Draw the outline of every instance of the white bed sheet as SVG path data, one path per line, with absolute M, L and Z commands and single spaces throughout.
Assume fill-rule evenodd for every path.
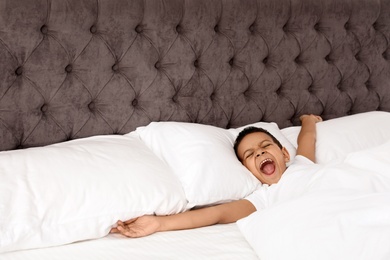
M 296 171 L 295 174 L 285 175 L 278 184 L 269 188 L 268 199 L 273 202 L 264 210 L 258 211 L 245 218 L 238 221 L 238 226 L 259 257 L 264 260 L 315 260 L 390 260 L 390 140 L 378 146 L 349 154 L 344 160 L 325 165 L 315 165 L 315 171 L 303 172 Z
M 85 241 L 62 246 L 39 249 L 18 251 L 0 254 L 0 260 L 65 260 L 92 259 L 96 260 L 141 259 L 224 259 L 242 259 L 249 260 L 258 258 L 254 251 L 247 242 L 237 227 L 236 223 L 231 224 L 217 225 L 190 230 L 163 232 L 157 233 L 147 237 L 135 239 L 125 238 L 116 234 L 112 234 L 100 239 Z

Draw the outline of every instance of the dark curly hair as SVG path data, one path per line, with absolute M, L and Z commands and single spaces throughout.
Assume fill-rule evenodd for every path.
M 283 146 L 281 144 L 271 133 L 266 130 L 262 128 L 251 126 L 244 128 L 238 135 L 234 143 L 234 150 L 237 158 L 241 161 L 238 155 L 238 147 L 241 142 L 242 142 L 243 138 L 249 134 L 254 133 L 261 132 L 259 133 L 264 133 L 271 137 L 274 143 L 275 143 L 281 150 Z

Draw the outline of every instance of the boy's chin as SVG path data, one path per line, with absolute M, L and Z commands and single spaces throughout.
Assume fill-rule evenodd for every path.
M 263 184 L 267 184 L 270 185 L 275 184 L 279 182 L 281 176 L 278 176 L 278 175 L 274 173 L 270 175 L 263 174 L 263 180 L 261 181 Z

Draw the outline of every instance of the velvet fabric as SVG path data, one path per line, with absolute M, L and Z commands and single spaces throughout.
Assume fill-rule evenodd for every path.
M 145 0 L 1 0 L 0 8 L 0 151 L 44 145 L 93 135 L 126 133 L 152 121 L 180 121 L 214 125 L 225 128 L 236 127 L 259 121 L 276 122 L 281 128 L 299 124 L 299 116 L 304 113 L 316 113 L 327 119 L 374 110 L 390 111 L 390 0 Z

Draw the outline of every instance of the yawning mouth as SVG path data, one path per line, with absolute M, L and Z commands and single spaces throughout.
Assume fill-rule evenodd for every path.
M 274 173 L 275 169 L 275 165 L 272 159 L 267 158 L 260 163 L 260 167 L 259 167 L 261 172 L 267 175 L 270 175 Z

